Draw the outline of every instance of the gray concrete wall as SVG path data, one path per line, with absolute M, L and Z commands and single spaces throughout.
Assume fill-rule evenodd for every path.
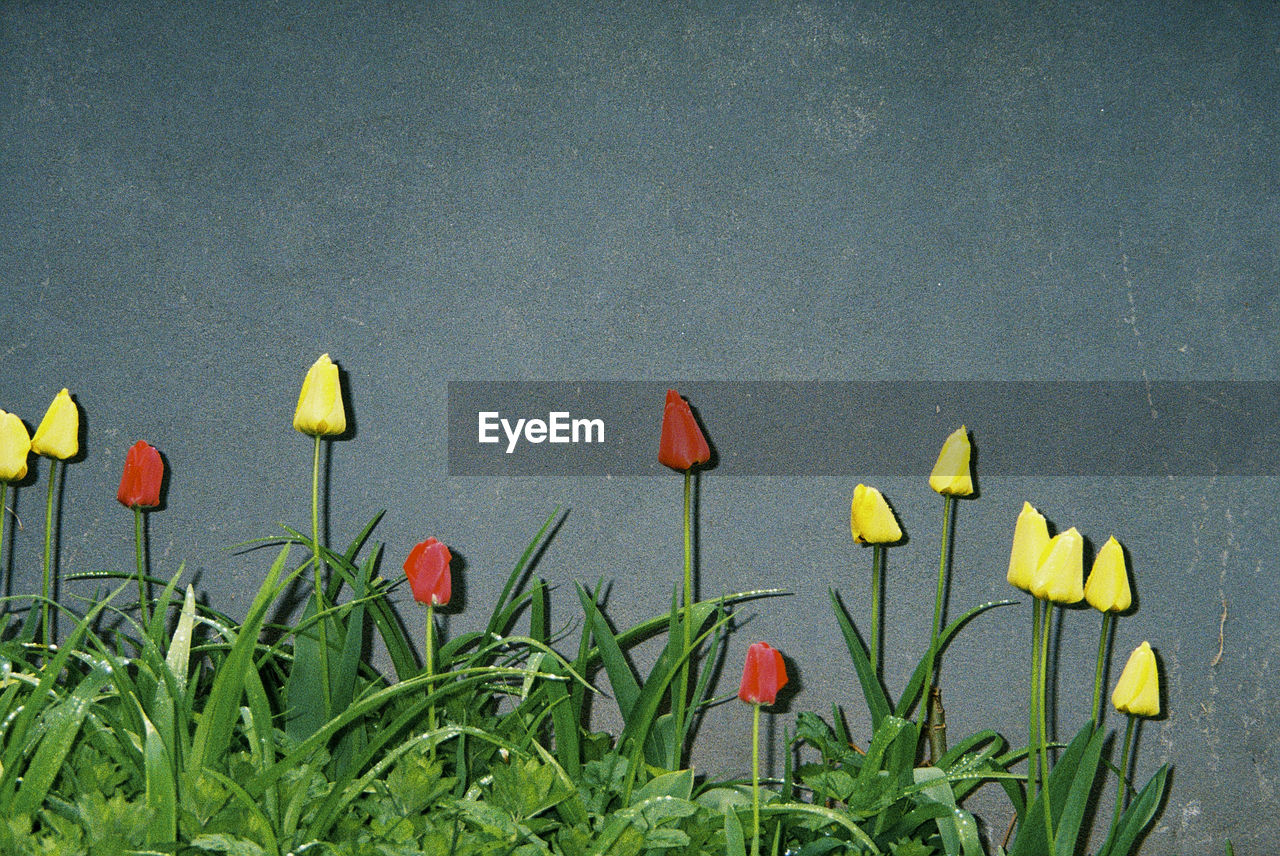
M 132 521 L 113 499 L 125 449 L 141 437 L 161 448 L 172 468 L 167 508 L 150 519 L 156 570 L 186 569 L 215 603 L 243 610 L 268 561 L 227 547 L 308 520 L 309 442 L 289 427 L 302 372 L 324 350 L 347 372 L 356 434 L 332 449 L 332 541 L 345 542 L 380 507 L 389 576 L 414 542 L 433 534 L 466 558 L 467 610 L 449 619 L 452 633 L 472 626 L 530 536 L 556 505 L 572 509 L 537 570 L 559 586 L 556 619 L 573 618 L 570 580 L 614 579 L 609 609 L 621 625 L 663 608 L 681 563 L 678 477 L 448 477 L 445 386 L 449 380 L 1277 380 L 1280 376 L 1277 166 L 1280 14 L 1266 3 L 914 3 L 642 4 L 625 11 L 587 4 L 11 3 L 0 5 L 0 406 L 35 424 L 58 388 L 69 386 L 86 415 L 88 456 L 66 472 L 63 571 L 128 567 Z M 1144 853 L 1214 853 L 1228 834 L 1242 853 L 1266 853 L 1277 837 L 1277 529 L 1277 477 L 983 477 L 981 497 L 960 506 L 951 609 L 1011 594 L 1003 579 L 1013 521 L 1024 498 L 1099 545 L 1114 533 L 1130 552 L 1141 608 L 1118 625 L 1117 657 L 1147 638 L 1161 655 L 1169 716 L 1142 729 L 1139 775 L 1173 763 L 1172 794 Z M 855 730 L 867 722 L 825 593 L 839 585 L 860 619 L 869 558 L 849 541 L 846 515 L 856 477 L 703 477 L 701 482 L 702 591 L 782 586 L 792 597 L 755 605 L 729 656 L 731 683 L 749 641 L 766 638 L 787 654 L 803 686 L 790 710 L 845 704 Z M 943 664 L 952 735 L 989 727 L 1022 736 L 1027 609 L 976 620 Z M 878 479 L 912 538 L 889 555 L 886 675 L 896 690 L 928 637 L 940 502 L 919 476 Z M 1064 620 L 1057 718 L 1069 732 L 1087 711 L 1097 616 L 1080 610 Z M 711 772 L 741 766 L 748 712 L 734 704 L 713 714 L 694 761 Z M 43 481 L 19 491 L 14 590 L 37 588 Z M 999 794 L 975 802 L 1004 832 Z

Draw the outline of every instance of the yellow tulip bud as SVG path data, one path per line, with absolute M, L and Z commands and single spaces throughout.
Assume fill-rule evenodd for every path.
M 14 414 L 0 410 L 0 481 L 15 481 L 24 478 L 28 470 L 27 460 L 31 447 L 31 440 L 25 425 L 21 419 Z
M 1136 716 L 1157 716 L 1160 711 L 1158 670 L 1155 656 L 1147 641 L 1145 641 L 1132 652 L 1116 685 L 1112 695 L 1112 703 L 1119 711 Z
M 78 453 L 79 411 L 65 387 L 57 395 L 46 412 L 31 441 L 31 451 L 46 457 L 63 460 L 73 457 Z
M 858 483 L 854 491 L 851 508 L 851 532 L 855 541 L 864 544 L 889 544 L 901 540 L 903 533 L 891 509 L 879 490 Z
M 940 494 L 955 496 L 967 496 L 973 494 L 973 485 L 970 473 L 970 462 L 971 448 L 966 427 L 962 425 L 946 439 L 930 476 L 929 483 L 931 488 Z
M 346 421 L 337 368 L 326 352 L 308 370 L 303 383 L 293 423 L 296 430 L 312 436 L 325 436 L 342 434 L 346 429 Z
M 1111 537 L 1098 552 L 1084 590 L 1085 598 L 1091 606 L 1103 612 L 1122 612 L 1130 607 L 1132 600 L 1123 550 L 1115 538 Z
M 1031 592 L 1037 598 L 1065 604 L 1076 603 L 1083 599 L 1083 539 L 1078 530 L 1073 527 L 1049 540 L 1043 551 L 1032 579 Z
M 1025 591 L 1031 592 L 1034 575 L 1039 563 L 1039 559 L 1050 540 L 1045 519 L 1037 510 L 1025 501 L 1016 524 L 1007 577 L 1007 581 L 1012 585 Z

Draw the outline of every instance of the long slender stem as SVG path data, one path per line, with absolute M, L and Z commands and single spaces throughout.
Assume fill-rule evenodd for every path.
M 691 623 L 693 595 L 692 572 L 691 495 L 692 470 L 684 470 L 683 505 L 683 549 L 684 553 L 683 584 L 682 647 L 682 662 L 679 676 L 675 690 L 674 709 L 676 731 L 680 744 L 676 750 L 682 756 L 690 672 Z M 675 764 L 680 765 L 681 758 L 677 756 Z
M 434 603 L 428 602 L 427 607 L 427 618 L 425 634 L 425 669 L 428 680 L 435 675 L 434 630 Z M 429 730 L 434 731 L 437 725 L 436 712 L 434 701 L 430 701 L 428 709 L 428 722 Z M 435 693 L 435 687 L 430 681 L 428 687 L 428 692 Z
M 7 491 L 9 483 L 5 481 L 0 481 L 0 574 L 3 578 L 4 587 L 3 592 L 6 596 L 9 592 L 8 585 L 9 563 L 5 561 L 4 549 L 5 545 L 5 521 L 8 515 L 7 498 Z
M 51 623 L 53 619 L 50 606 L 52 535 L 57 475 L 57 459 L 50 458 L 49 481 L 47 498 L 45 535 L 43 557 L 42 608 L 42 623 L 44 643 L 47 649 L 51 644 L 55 634 Z
M 752 748 L 753 815 L 753 841 L 752 850 L 753 856 L 759 856 L 760 828 L 760 771 L 759 740 L 761 705 L 757 702 L 753 707 Z
M 881 544 L 873 544 L 873 551 L 872 594 L 871 605 L 871 658 L 874 672 L 877 678 L 880 674 L 880 606 L 883 575 L 883 567 L 885 556 L 885 547 Z
M 1100 726 L 1102 683 L 1109 632 L 1112 626 L 1112 612 L 1103 612 L 1096 667 L 1092 711 L 1091 718 L 1095 727 Z
M 1049 774 L 1046 700 L 1047 690 L 1047 670 L 1049 634 L 1053 614 L 1051 602 L 1046 600 L 1043 604 L 1044 615 L 1041 630 L 1042 635 L 1039 677 L 1039 733 L 1040 771 L 1042 786 L 1045 829 L 1049 854 L 1054 852 L 1054 839 L 1050 793 L 1048 786 Z
M 1128 767 L 1131 743 L 1136 717 L 1128 716 L 1124 741 L 1122 750 L 1116 804 L 1108 836 L 1108 841 L 1114 834 L 1125 806 L 1125 800 L 1128 790 Z
M 321 437 L 317 434 L 314 439 L 311 516 L 312 516 L 314 589 L 318 620 L 322 685 L 322 696 L 325 708 L 325 721 L 333 715 L 329 668 L 329 653 L 327 641 L 327 627 L 328 619 L 322 615 L 326 608 L 323 573 L 325 564 L 322 560 L 321 552 L 319 518 L 319 480 Z
M 936 687 L 938 683 L 933 674 L 937 659 L 937 647 L 941 629 L 949 554 L 949 525 L 951 516 L 953 496 L 944 494 L 944 509 L 940 555 L 940 563 L 937 584 L 929 658 L 929 669 L 927 673 L 930 688 Z
M 1029 704 L 1029 729 L 1027 791 L 1028 805 L 1039 788 L 1038 769 L 1039 726 L 1039 696 L 1040 633 L 1041 601 L 1033 598 L 1032 651 Z
M 139 608 L 143 627 L 146 628 L 149 624 L 148 608 L 149 594 L 145 580 L 143 538 L 143 515 L 140 507 L 134 506 L 135 553 L 136 557 L 137 577 L 139 596 Z

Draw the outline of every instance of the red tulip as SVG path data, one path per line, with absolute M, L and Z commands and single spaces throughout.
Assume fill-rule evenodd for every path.
M 775 701 L 779 690 L 786 685 L 788 679 L 784 662 L 781 654 L 764 642 L 758 642 L 751 645 L 748 650 L 739 692 L 740 700 L 752 704 L 772 705 Z
M 686 471 L 696 465 L 707 462 L 710 457 L 710 450 L 703 434 L 687 402 L 674 390 L 667 391 L 658 458 L 661 463 L 676 470 Z
M 164 465 L 158 450 L 143 441 L 138 441 L 128 450 L 117 497 L 119 502 L 128 508 L 156 508 L 160 503 L 160 495 L 164 472 Z
M 413 547 L 404 564 L 404 570 L 412 588 L 415 600 L 437 606 L 447 604 L 451 597 L 451 579 L 450 570 L 451 554 L 447 546 L 433 538 L 429 538 Z

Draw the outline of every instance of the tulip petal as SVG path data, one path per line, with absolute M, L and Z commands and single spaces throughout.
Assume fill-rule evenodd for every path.
M 78 453 L 79 410 L 65 387 L 57 395 L 46 412 L 31 441 L 31 450 L 43 456 L 63 460 L 73 457 Z
M 16 481 L 25 477 L 28 471 L 28 457 L 31 450 L 31 439 L 25 425 L 19 417 L 14 414 L 0 410 L 0 481 Z
M 970 471 L 971 446 L 966 427 L 962 426 L 950 434 L 945 441 L 929 479 L 930 487 L 939 494 L 955 496 L 967 496 L 973 494 L 973 485 Z
M 1077 603 L 1084 598 L 1083 581 L 1083 539 L 1077 529 L 1073 527 L 1052 538 L 1045 547 L 1032 580 L 1031 593 L 1037 598 L 1063 604 Z
M 414 546 L 404 564 L 404 570 L 409 581 L 416 601 L 440 606 L 448 604 L 451 598 L 451 580 L 450 565 L 452 557 L 448 547 L 434 538 L 429 538 Z
M 768 705 L 775 703 L 778 692 L 785 686 L 788 680 L 784 661 L 780 653 L 764 642 L 758 642 L 751 645 L 748 650 L 739 692 L 739 698 L 746 703 Z
M 1011 585 L 1031 593 L 1034 576 L 1041 556 L 1050 539 L 1045 518 L 1029 503 L 1025 502 L 1017 520 L 1007 576 L 1007 580 Z
M 658 457 L 662 464 L 677 470 L 685 471 L 710 460 L 710 448 L 687 402 L 674 390 L 667 390 Z
M 346 430 L 345 408 L 342 400 L 338 368 L 325 353 L 314 363 L 305 376 L 294 417 L 293 425 L 297 431 L 313 436 L 329 436 L 341 434 Z
M 1144 641 L 1130 656 L 1112 694 L 1112 703 L 1120 711 L 1137 716 L 1156 716 L 1160 713 L 1158 669 L 1155 656 L 1148 642 Z
M 1085 598 L 1094 608 L 1104 612 L 1122 612 L 1131 606 L 1132 598 L 1123 549 L 1115 538 L 1111 537 L 1098 552 L 1084 590 Z
M 153 508 L 159 505 L 164 472 L 163 460 L 156 449 L 143 441 L 139 441 L 127 451 L 125 465 L 117 495 L 117 500 L 128 508 Z
M 893 512 L 879 490 L 859 484 L 855 489 L 851 506 L 851 533 L 856 542 L 866 544 L 890 544 L 901 540 L 903 533 Z

